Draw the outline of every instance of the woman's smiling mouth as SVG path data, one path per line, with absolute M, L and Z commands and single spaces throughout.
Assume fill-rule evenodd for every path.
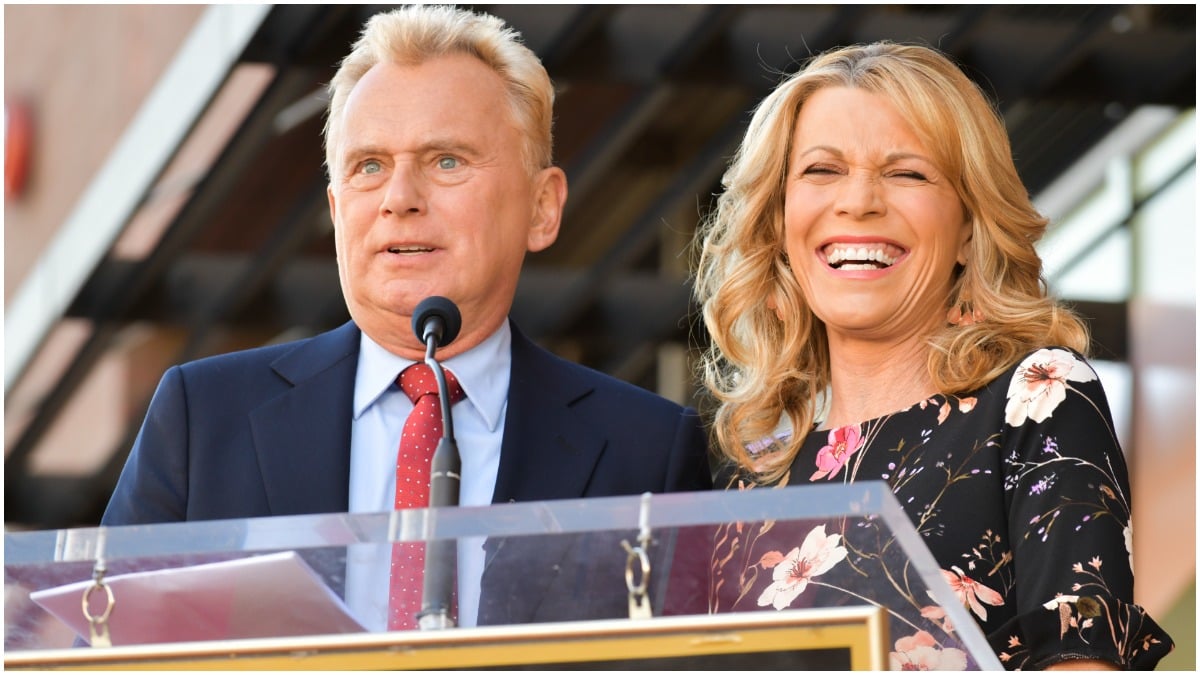
M 846 271 L 884 269 L 893 265 L 905 252 L 902 248 L 884 242 L 847 244 L 843 243 L 834 243 L 826 245 L 822 250 L 827 264 L 834 269 Z

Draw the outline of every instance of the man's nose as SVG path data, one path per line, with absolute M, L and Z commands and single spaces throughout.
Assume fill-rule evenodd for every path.
M 426 209 L 426 191 L 424 182 L 420 173 L 417 169 L 407 164 L 401 164 L 396 166 L 387 183 L 383 200 L 381 204 L 381 215 L 395 215 L 399 216 L 424 213 Z

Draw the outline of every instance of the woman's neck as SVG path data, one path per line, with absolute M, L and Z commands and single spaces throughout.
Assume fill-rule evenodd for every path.
M 830 336 L 831 398 L 823 428 L 834 428 L 864 421 L 902 410 L 936 392 L 927 368 L 928 345 L 922 340 L 911 340 L 888 344 L 876 342 L 841 339 Z

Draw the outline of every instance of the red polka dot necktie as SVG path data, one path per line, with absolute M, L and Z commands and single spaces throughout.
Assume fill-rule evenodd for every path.
M 399 446 L 396 469 L 395 509 L 424 508 L 429 505 L 431 461 L 443 431 L 442 414 L 435 375 L 428 364 L 418 363 L 406 368 L 397 380 L 399 385 L 415 405 L 405 423 Z M 425 547 L 424 542 L 404 542 L 393 545 L 389 597 L 389 630 L 410 630 L 416 627 L 416 615 L 421 609 L 423 586 Z M 452 405 L 466 396 L 452 372 L 444 370 L 449 398 Z

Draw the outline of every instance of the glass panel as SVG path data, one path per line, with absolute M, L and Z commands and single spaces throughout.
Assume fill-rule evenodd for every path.
M 869 483 L 540 502 L 374 514 L 334 514 L 5 534 L 6 653 L 83 646 L 90 636 L 81 603 L 92 582 L 96 558 L 104 559 L 106 586 L 115 592 L 108 625 L 115 646 L 152 642 L 322 635 L 346 631 L 385 635 L 384 599 L 363 598 L 362 589 L 381 587 L 394 543 L 427 541 L 428 570 L 440 569 L 435 544 L 452 544 L 446 563 L 453 564 L 453 547 L 483 547 L 484 569 L 474 581 L 459 569 L 458 587 L 478 586 L 478 628 L 450 628 L 463 637 L 503 626 L 553 622 L 629 620 L 632 605 L 649 609 L 648 629 L 675 616 L 882 606 L 888 612 L 886 646 L 925 630 L 949 658 L 964 658 L 969 668 L 1001 668 L 982 635 L 943 578 L 939 568 L 885 483 Z M 35 600 L 47 602 L 39 591 L 74 583 L 56 618 Z M 775 580 L 765 592 L 747 595 L 747 577 L 766 574 Z M 755 561 L 743 560 L 752 540 L 772 552 Z M 105 594 L 92 590 L 93 617 L 103 612 Z M 132 573 L 141 573 L 139 587 L 128 584 Z M 630 586 L 646 592 L 631 601 Z M 383 580 L 361 585 L 355 579 Z M 77 630 L 64 630 L 63 618 Z

